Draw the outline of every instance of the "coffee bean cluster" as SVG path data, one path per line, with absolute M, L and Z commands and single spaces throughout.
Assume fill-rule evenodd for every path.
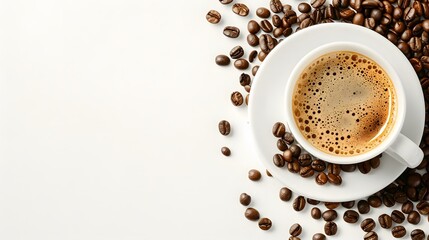
M 266 57 L 277 45 L 283 39 L 298 31 L 316 24 L 338 21 L 359 25 L 373 30 L 382 35 L 398 47 L 409 60 L 419 77 L 424 94 L 426 111 L 425 128 L 420 146 L 424 152 L 425 158 L 416 169 L 408 169 L 392 183 L 380 191 L 364 199 L 340 203 L 325 203 L 302 196 L 293 197 L 293 192 L 286 187 L 280 188 L 279 197 L 281 201 L 293 201 L 292 207 L 296 211 L 301 211 L 308 205 L 317 205 L 310 210 L 313 219 L 322 219 L 326 222 L 321 227 L 324 233 L 314 233 L 312 240 L 321 240 L 337 233 L 338 214 L 335 209 L 341 206 L 347 209 L 342 216 L 343 221 L 352 224 L 359 224 L 363 231 L 362 238 L 368 240 L 375 240 L 379 238 L 375 231 L 377 224 L 382 229 L 390 231 L 393 238 L 402 238 L 408 234 L 414 240 L 427 238 L 422 229 L 407 230 L 402 224 L 406 221 L 411 224 L 419 224 L 422 220 L 429 221 L 429 163 L 429 0 L 333 0 L 329 3 L 324 0 L 315 0 L 300 3 L 296 12 L 289 4 L 284 4 L 279 0 L 270 0 L 269 5 L 260 7 L 255 10 L 250 9 L 243 3 L 232 4 L 233 0 L 218 0 L 222 5 L 231 5 L 231 11 L 243 18 L 251 16 L 250 12 L 255 11 L 256 18 L 248 20 L 246 32 L 230 24 L 223 28 L 223 36 L 236 40 L 241 34 L 246 34 L 246 40 L 251 50 L 247 51 L 243 46 L 231 46 L 230 54 L 221 54 L 215 57 L 216 64 L 220 66 L 229 66 L 233 60 L 234 67 L 241 72 L 237 80 L 247 93 L 245 97 L 237 90 L 230 94 L 232 104 L 238 107 L 248 103 L 253 78 L 244 71 L 251 69 L 251 75 L 255 76 L 259 68 L 255 61 L 263 62 Z M 342 165 L 330 164 L 309 155 L 295 143 L 293 135 L 287 132 L 283 123 L 275 123 L 273 129 L 273 134 L 277 138 L 277 147 L 281 153 L 274 155 L 273 160 L 274 165 L 305 177 L 314 177 L 317 184 L 341 184 L 341 173 L 358 170 L 365 175 L 380 165 L 380 156 L 360 164 Z M 267 218 L 260 218 L 259 211 L 251 206 L 245 210 L 245 217 L 253 221 L 257 221 L 261 230 L 269 230 L 273 223 Z M 376 219 L 361 217 L 371 212 L 371 208 L 392 208 L 396 203 L 401 205 L 400 210 L 387 211 Z M 205 17 L 210 24 L 219 24 L 222 20 L 222 16 L 217 10 L 210 10 Z M 298 222 L 289 228 L 290 239 L 297 239 L 304 230 Z M 224 120 L 219 123 L 219 132 L 226 136 L 230 134 L 231 128 L 229 122 Z M 253 169 L 248 172 L 248 178 L 253 181 L 258 181 L 263 177 L 258 170 Z M 248 194 L 242 193 L 239 200 L 242 205 L 247 206 L 251 205 L 251 198 Z M 224 146 L 221 151 L 227 157 L 231 151 Z M 326 210 L 322 211 L 318 205 L 323 204 Z M 272 177 L 270 173 L 266 171 L 267 176 Z M 248 51 L 248 59 L 244 57 Z
M 315 181 L 318 185 L 324 185 L 328 183 L 335 185 L 341 185 L 342 181 L 341 172 L 352 172 L 358 169 L 361 173 L 366 174 L 380 165 L 380 161 L 381 155 L 367 161 L 357 164 L 342 165 L 329 163 L 319 159 L 315 158 L 309 154 L 304 152 L 294 141 L 294 137 L 291 133 L 286 131 L 285 123 L 277 122 L 273 125 L 272 133 L 277 139 L 277 149 L 283 153 L 278 153 L 273 156 L 273 164 L 279 168 L 287 168 L 292 173 L 296 173 L 305 178 L 314 177 Z

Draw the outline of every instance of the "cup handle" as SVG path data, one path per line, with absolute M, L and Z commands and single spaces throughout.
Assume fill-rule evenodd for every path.
M 417 145 L 407 137 L 400 133 L 396 139 L 390 147 L 385 152 L 394 158 L 398 161 L 406 165 L 410 168 L 414 168 L 418 166 L 422 161 L 424 156 L 423 152 L 418 145 Z

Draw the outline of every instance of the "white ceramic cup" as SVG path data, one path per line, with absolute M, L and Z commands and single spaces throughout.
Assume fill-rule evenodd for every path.
M 350 42 L 333 42 L 319 47 L 313 50 L 306 55 L 297 63 L 290 76 L 286 85 L 285 94 L 286 121 L 290 130 L 294 136 L 296 141 L 308 152 L 312 155 L 320 159 L 339 164 L 350 164 L 362 162 L 370 159 L 384 152 L 411 168 L 417 167 L 423 159 L 423 152 L 415 143 L 401 133 L 406 112 L 406 97 L 400 80 L 394 68 L 388 62 L 388 61 L 374 51 L 367 47 L 362 45 Z M 293 116 L 292 103 L 293 92 L 297 81 L 305 68 L 315 59 L 325 54 L 337 51 L 349 51 L 356 52 L 368 57 L 376 62 L 386 71 L 392 82 L 396 91 L 397 103 L 397 110 L 396 119 L 392 128 L 388 136 L 377 146 L 369 151 L 357 155 L 349 156 L 342 156 L 326 153 L 320 150 L 307 141 L 298 128 Z

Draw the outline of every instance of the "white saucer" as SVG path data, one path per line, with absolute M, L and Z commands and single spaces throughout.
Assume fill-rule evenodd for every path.
M 332 201 L 339 202 L 353 200 L 368 196 L 380 190 L 392 182 L 407 168 L 386 154 L 382 157 L 380 167 L 365 175 L 356 170 L 353 174 L 342 172 L 343 184 L 339 186 L 329 185 L 320 186 L 315 183 L 314 178 L 302 178 L 299 174 L 291 173 L 286 168 L 277 168 L 272 161 L 273 154 L 280 153 L 276 146 L 277 139 L 272 135 L 272 126 L 276 121 L 285 122 L 283 106 L 285 85 L 289 75 L 297 62 L 307 53 L 317 47 L 335 41 L 347 41 L 359 43 L 372 48 L 387 59 L 397 71 L 399 76 L 402 80 L 407 100 L 407 111 L 404 126 L 401 132 L 419 145 L 423 133 L 425 112 L 423 93 L 414 69 L 400 50 L 386 39 L 374 31 L 356 25 L 343 23 L 331 23 L 313 26 L 300 31 L 283 40 L 268 56 L 260 67 L 257 75 L 253 80 L 249 103 L 249 112 L 250 126 L 256 151 L 260 160 L 273 175 L 294 192 L 307 197 L 323 201 Z

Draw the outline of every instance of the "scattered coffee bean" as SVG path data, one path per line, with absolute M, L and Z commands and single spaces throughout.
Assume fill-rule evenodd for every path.
M 294 237 L 295 237 L 299 236 L 302 232 L 302 226 L 301 228 L 300 224 L 296 223 L 292 225 L 289 230 L 289 234 L 293 236 Z
M 221 66 L 225 66 L 229 65 L 230 61 L 229 57 L 225 55 L 218 55 L 217 57 L 216 55 L 215 61 L 217 65 Z
M 230 4 L 233 0 L 219 0 L 219 2 L 226 5 L 226 4 Z
M 377 208 L 381 206 L 382 204 L 382 200 L 379 196 L 373 195 L 368 198 L 368 202 L 371 207 Z
M 276 122 L 273 127 L 272 130 L 272 132 L 275 137 L 282 138 L 285 133 L 286 129 L 285 125 L 284 124 L 280 122 Z
M 289 149 L 288 149 L 284 151 L 283 154 L 283 158 L 284 158 L 286 162 L 291 163 L 293 160 L 293 155 L 291 150 Z
M 392 195 L 388 194 L 384 194 L 382 199 L 385 206 L 387 207 L 391 207 L 395 205 L 395 201 Z
M 291 199 L 292 195 L 292 191 L 286 187 L 284 187 L 280 189 L 279 196 L 282 201 L 289 201 Z
M 338 164 L 334 164 L 330 163 L 327 165 L 327 169 L 328 173 L 331 173 L 335 175 L 339 175 L 341 173 L 341 169 L 339 165 Z
M 324 234 L 320 233 L 317 233 L 313 235 L 312 240 L 326 240 L 326 236 Z
M 285 132 L 283 136 L 283 140 L 288 144 L 290 145 L 294 142 L 294 138 L 292 134 L 293 133 L 287 132 Z
M 314 206 L 311 210 L 311 215 L 313 219 L 320 219 L 321 217 L 321 212 L 319 208 L 315 207 Z
M 241 195 L 240 193 L 240 197 L 239 199 L 240 203 L 244 206 L 248 206 L 250 204 L 251 200 L 251 196 L 250 196 L 247 194 L 246 193 L 242 193 Z
M 405 218 L 404 214 L 401 212 L 397 210 L 394 210 L 391 214 L 392 221 L 394 221 L 396 223 L 400 223 L 404 222 Z
M 260 31 L 260 27 L 258 23 L 254 20 L 250 20 L 248 23 L 247 28 L 249 32 L 249 33 L 254 34 L 258 33 Z
M 342 183 L 342 179 L 341 176 L 330 173 L 328 173 L 327 178 L 328 176 L 328 181 L 333 184 L 336 185 L 340 185 Z
M 392 232 L 393 237 L 397 238 L 401 238 L 405 236 L 406 234 L 406 229 L 402 226 L 396 226 L 394 227 L 393 227 L 391 232 Z
M 322 185 L 326 184 L 328 181 L 328 179 L 327 175 L 323 172 L 319 172 L 321 173 L 318 173 L 315 180 L 317 184 Z
M 419 202 L 416 206 L 416 208 L 420 214 L 424 215 L 428 215 L 429 213 L 429 202 L 427 201 L 423 201 Z
M 247 208 L 245 212 L 245 217 L 249 220 L 255 221 L 259 219 L 260 218 L 260 214 L 259 213 L 256 209 L 252 208 Z
M 336 234 L 337 232 L 337 226 L 335 222 L 326 222 L 324 226 L 324 230 L 326 235 L 331 236 Z
M 325 0 L 311 0 L 310 2 L 312 7 L 314 8 L 318 8 L 322 6 L 323 4 L 324 6 Z
M 210 23 L 215 24 L 219 23 L 221 19 L 221 15 L 218 11 L 214 10 L 210 10 L 207 14 L 206 16 L 206 20 Z
M 300 168 L 299 174 L 303 177 L 306 178 L 310 177 L 314 175 L 314 170 L 310 167 L 312 166 L 302 166 L 304 167 Z
M 407 217 L 407 221 L 410 223 L 415 225 L 419 223 L 421 218 L 419 213 L 417 211 L 413 211 L 409 213 Z
M 280 168 L 285 166 L 285 161 L 282 155 L 280 154 L 275 154 L 273 157 L 273 162 L 275 166 L 280 167 Z M 278 140 L 281 141 L 281 139 Z
M 283 6 L 280 0 L 270 0 L 270 7 L 271 11 L 275 13 L 279 13 L 283 11 Z
M 379 216 L 378 220 L 380 224 L 381 227 L 387 229 L 391 227 L 392 225 L 392 220 L 390 216 L 386 214 L 383 214 Z
M 230 156 L 231 154 L 231 152 L 229 148 L 227 147 L 222 147 L 221 149 L 221 153 L 226 156 Z
M 334 209 L 338 208 L 340 205 L 340 203 L 338 202 L 325 202 L 325 204 L 324 204 L 326 208 L 331 209 L 331 210 Z
M 263 20 L 260 22 L 260 26 L 262 30 L 263 31 L 267 33 L 271 33 L 273 31 L 273 27 L 271 23 L 267 20 Z
M 317 205 L 321 202 L 319 201 L 314 199 L 308 198 L 307 199 L 307 203 L 311 204 L 312 205 Z
M 343 220 L 348 223 L 356 223 L 359 219 L 359 213 L 353 210 L 348 210 L 346 211 L 345 211 L 343 216 Z
M 261 7 L 256 10 L 256 15 L 261 18 L 266 18 L 270 17 L 270 12 L 267 8 L 263 7 Z
M 358 166 L 359 171 L 364 174 L 366 174 L 370 172 L 371 170 L 371 166 L 369 161 L 365 161 L 365 162 L 358 163 L 357 168 Z
M 328 222 L 328 221 L 332 221 L 336 219 L 337 217 L 337 212 L 334 210 L 328 209 L 330 210 L 328 210 L 324 212 L 323 211 L 322 217 L 324 220 Z
M 249 55 L 249 62 L 252 63 L 257 56 L 258 52 L 255 50 L 253 50 Z
M 245 4 L 239 3 L 237 3 L 233 5 L 232 10 L 234 13 L 240 16 L 247 16 L 249 13 L 249 9 Z
M 365 200 L 360 200 L 357 205 L 359 213 L 361 214 L 365 214 L 369 212 L 370 211 L 370 207 L 369 203 Z
M 420 229 L 415 229 L 411 232 L 410 236 L 411 234 L 411 239 L 414 240 L 425 240 L 425 236 L 426 238 L 424 231 Z
M 293 156 L 295 157 L 299 157 L 299 156 L 301 153 L 301 149 L 300 147 L 296 145 L 291 145 L 293 146 L 290 146 L 289 150 L 291 151 Z
M 346 202 L 342 202 L 341 205 L 346 208 L 349 209 L 354 207 L 355 203 L 355 201 L 350 201 Z
M 364 240 L 378 240 L 378 236 L 377 233 L 376 233 L 372 231 L 367 233 L 364 235 Z
M 292 236 L 291 237 L 290 235 L 289 240 L 301 240 L 301 238 Z
M 230 124 L 229 122 L 225 120 L 221 120 L 218 125 L 219 132 L 223 135 L 229 135 L 229 134 L 231 130 Z
M 277 144 L 277 148 L 281 151 L 285 151 L 289 148 L 288 147 L 286 143 L 283 139 L 278 139 Z
M 240 35 L 240 31 L 239 28 L 232 26 L 226 26 L 223 31 L 223 34 L 228 37 L 231 38 L 236 38 Z
M 230 53 L 230 57 L 233 59 L 238 59 L 244 55 L 244 51 L 242 47 L 241 46 L 237 46 L 232 49 L 231 49 Z
M 248 178 L 253 181 L 257 181 L 261 179 L 261 174 L 258 170 L 254 169 L 251 169 L 248 173 Z
M 247 41 L 249 45 L 254 47 L 259 45 L 259 38 L 254 34 L 249 34 L 247 37 Z M 263 61 L 265 57 L 265 55 L 261 60 L 261 54 L 264 52 L 259 52 L 259 53 L 258 57 L 260 61 Z
M 267 34 L 262 34 L 259 38 L 259 44 L 262 52 L 267 53 L 267 54 L 276 46 L 276 42 L 275 41 L 272 37 L 271 35 Z
M 245 59 L 237 59 L 236 61 L 235 59 L 234 66 L 239 70 L 244 70 L 248 68 L 249 66 L 249 62 Z
M 258 224 L 260 228 L 261 229 L 265 231 L 270 229 L 272 226 L 272 221 L 270 219 L 266 218 L 263 218 L 259 220 Z
M 309 13 L 311 11 L 311 7 L 308 3 L 302 2 L 299 4 L 298 5 L 298 11 L 300 11 L 302 13 Z
M 250 84 L 251 82 L 251 78 L 248 74 L 244 73 L 242 73 L 239 78 L 239 82 L 241 86 L 245 86 Z
M 371 218 L 367 218 L 362 221 L 360 226 L 363 231 L 368 232 L 372 231 L 375 227 L 376 225 L 375 221 Z
M 241 106 L 243 104 L 244 100 L 244 99 L 241 93 L 236 91 L 231 94 L 231 101 L 234 106 Z
M 407 202 L 403 203 L 401 210 L 403 213 L 407 214 L 411 213 L 412 210 L 413 212 L 414 204 L 410 201 L 408 200 Z
M 306 202 L 305 203 L 305 198 L 302 196 L 298 196 L 293 202 L 293 207 L 295 211 L 302 211 L 304 209 Z
M 301 166 L 307 166 L 311 165 L 311 156 L 308 154 L 303 154 L 298 157 L 298 161 Z
M 324 161 L 317 159 L 316 159 L 311 162 L 311 166 L 314 171 L 321 172 L 325 170 L 326 166 Z

